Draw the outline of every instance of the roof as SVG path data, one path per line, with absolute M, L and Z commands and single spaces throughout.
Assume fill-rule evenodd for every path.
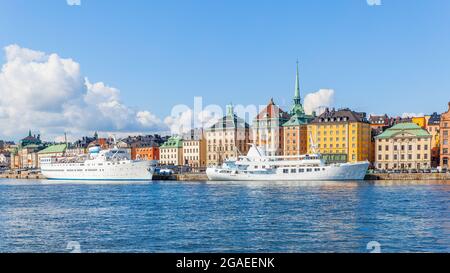
M 222 130 L 229 129 L 250 128 L 249 124 L 244 121 L 244 120 L 240 118 L 235 114 L 234 113 L 231 117 L 230 115 L 225 116 L 208 129 L 206 130 L 218 130 L 216 129 Z
M 389 117 L 385 114 L 386 115 L 378 116 L 374 115 L 370 115 L 369 120 L 370 123 L 373 124 L 388 124 L 389 122 Z
M 338 123 L 357 122 L 361 122 L 368 123 L 367 119 L 366 118 L 366 114 L 361 112 L 356 112 L 351 110 L 347 108 L 343 109 L 335 110 L 334 109 L 330 110 L 327 107 L 326 111 L 319 116 L 314 119 L 311 123 L 315 124 L 322 123 Z
M 384 139 L 393 137 L 399 134 L 407 134 L 412 135 L 416 137 L 431 137 L 431 135 L 427 131 L 416 124 L 414 123 L 400 123 L 388 129 L 387 129 L 381 134 L 375 137 L 376 138 Z
M 435 112 L 436 113 L 433 113 L 430 117 L 428 121 L 428 125 L 440 125 L 441 115 L 440 115 Z
M 170 137 L 165 143 L 160 146 L 160 148 L 182 148 L 182 139 L 180 137 L 174 136 L 175 137 Z
M 65 144 L 61 144 L 57 145 L 54 145 L 50 146 L 43 150 L 37 153 L 39 154 L 43 154 L 58 153 L 62 153 L 66 151 L 67 145 Z
M 272 119 L 276 118 L 280 119 L 284 119 L 286 120 L 290 118 L 289 114 L 285 112 L 274 103 L 273 99 L 271 99 L 267 106 L 259 113 L 255 119 L 257 120 L 264 119 Z
M 305 125 L 309 123 L 310 121 L 314 119 L 314 117 L 309 115 L 301 114 L 294 114 L 287 122 L 282 125 L 284 127 L 294 126 Z

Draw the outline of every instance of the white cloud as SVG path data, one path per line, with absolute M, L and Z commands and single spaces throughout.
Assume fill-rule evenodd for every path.
M 407 118 L 420 117 L 424 117 L 424 113 L 404 113 L 400 116 L 402 116 L 402 118 Z
M 320 90 L 314 93 L 307 94 L 305 97 L 304 102 L 305 113 L 310 114 L 315 110 L 318 115 L 322 112 L 325 107 L 330 107 L 334 103 L 334 99 L 335 91 L 331 89 L 320 89 Z
M 382 3 L 382 1 L 380 0 L 366 0 L 367 4 L 371 6 L 380 6 Z
M 92 83 L 81 75 L 80 65 L 72 59 L 62 58 L 56 54 L 50 54 L 23 48 L 17 45 L 11 45 L 4 48 L 6 57 L 6 62 L 2 67 L 0 74 L 0 135 L 8 137 L 20 137 L 30 129 L 37 130 L 45 137 L 54 137 L 68 131 L 72 134 L 84 134 L 95 130 L 104 131 L 134 132 L 151 130 L 158 131 L 166 130 L 165 125 L 149 111 L 136 111 L 123 104 L 120 99 L 120 91 L 101 82 Z
M 80 6 L 81 4 L 81 0 L 66 0 L 67 4 L 71 6 Z
M 213 111 L 204 110 L 195 115 L 193 111 L 186 106 L 180 106 L 178 107 L 174 107 L 172 114 L 164 119 L 165 124 L 169 127 L 172 134 L 179 135 L 186 133 L 195 128 L 207 128 L 212 126 L 221 116 L 217 113 Z

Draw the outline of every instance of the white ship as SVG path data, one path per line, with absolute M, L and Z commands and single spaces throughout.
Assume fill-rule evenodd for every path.
M 241 156 L 236 160 L 227 161 L 220 167 L 209 167 L 206 172 L 209 180 L 224 181 L 323 181 L 354 180 L 363 180 L 369 167 L 369 162 L 329 164 L 325 162 L 320 154 L 303 155 L 295 156 L 266 156 L 265 150 L 252 144 L 247 156 Z
M 102 150 L 98 147 L 89 148 L 89 154 L 77 157 L 56 157 L 42 158 L 40 161 L 42 174 L 48 179 L 53 180 L 77 180 L 100 181 L 145 181 L 152 180 L 153 171 L 156 162 L 150 161 L 131 160 L 131 157 L 127 150 L 116 148 L 106 150 Z

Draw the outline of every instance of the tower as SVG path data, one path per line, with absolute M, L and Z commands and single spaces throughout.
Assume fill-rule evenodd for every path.
M 295 91 L 293 101 L 293 106 L 291 111 L 291 115 L 303 115 L 305 114 L 303 106 L 301 103 L 300 89 L 299 78 L 299 70 L 298 65 L 299 63 L 297 59 L 296 72 Z

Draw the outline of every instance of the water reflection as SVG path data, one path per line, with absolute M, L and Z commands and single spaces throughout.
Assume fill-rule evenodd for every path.
M 73 183 L 54 184 L 47 181 L 12 181 L 0 180 L 0 252 L 65 252 L 68 241 L 80 242 L 82 250 L 88 252 L 367 252 L 366 246 L 369 241 L 379 241 L 383 252 L 426 252 L 450 252 L 450 231 L 449 184 L 436 181 L 418 183 L 401 181 L 299 182 L 173 182 L 87 184 Z

